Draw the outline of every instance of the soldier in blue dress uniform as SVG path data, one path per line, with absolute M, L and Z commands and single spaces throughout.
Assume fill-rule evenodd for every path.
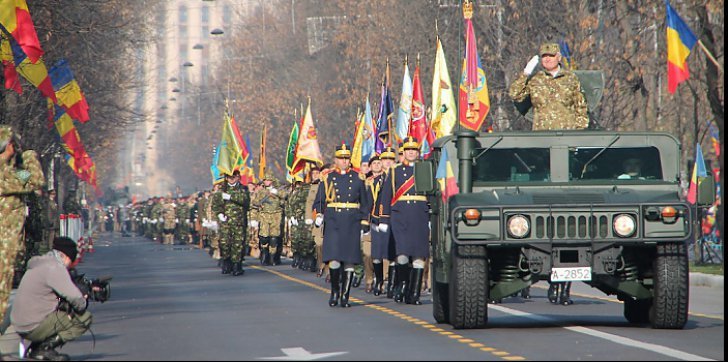
M 370 160 L 370 166 L 372 170 L 372 175 L 367 181 L 367 186 L 373 207 L 371 215 L 372 233 L 372 248 L 371 255 L 374 268 L 375 280 L 373 288 L 373 295 L 378 296 L 382 293 L 384 277 L 384 260 L 389 261 L 389 281 L 387 287 L 388 297 L 392 299 L 393 281 L 395 270 L 395 261 L 396 257 L 394 241 L 390 230 L 382 231 L 377 227 L 383 207 L 380 202 L 380 195 L 383 183 L 386 177 L 388 171 L 394 163 L 396 156 L 395 152 L 391 147 L 387 147 L 381 154 Z
M 419 157 L 420 146 L 418 141 L 409 136 L 403 143 L 404 161 L 393 168 L 388 174 L 384 182 L 380 196 L 382 209 L 377 230 L 387 232 L 390 228 L 395 241 L 397 258 L 396 257 L 395 302 L 420 305 L 420 295 L 426 259 L 429 257 L 429 208 L 426 196 L 415 194 L 414 183 L 414 163 Z
M 369 233 L 369 225 L 368 218 L 371 208 L 364 181 L 357 172 L 350 168 L 351 150 L 344 144 L 335 151 L 335 162 L 336 168 L 331 172 L 323 176 L 319 184 L 314 205 L 314 210 L 317 215 L 314 223 L 316 227 L 323 227 L 323 261 L 328 263 L 330 272 L 331 290 L 329 306 L 333 307 L 340 303 L 341 307 L 349 307 L 349 296 L 354 274 L 355 266 L 362 263 L 361 243 L 360 238 L 362 232 Z

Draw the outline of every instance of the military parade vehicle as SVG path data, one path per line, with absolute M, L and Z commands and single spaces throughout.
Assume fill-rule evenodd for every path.
M 480 134 L 470 131 L 459 131 L 436 141 L 430 158 L 415 164 L 415 188 L 430 197 L 431 215 L 433 313 L 437 323 L 448 323 L 457 328 L 484 328 L 488 321 L 488 303 L 514 294 L 539 281 L 566 282 L 583 282 L 623 301 L 625 318 L 633 324 L 649 323 L 653 328 L 682 329 L 688 317 L 688 266 L 687 243 L 694 237 L 691 208 L 683 199 L 680 185 L 681 145 L 675 137 L 664 133 L 581 130 L 575 131 L 502 132 Z M 700 187 L 698 204 L 710 204 L 714 199 L 715 187 L 711 176 Z M 444 169 L 445 158 L 450 165 L 457 185 L 457 193 L 447 198 L 453 191 L 435 170 Z

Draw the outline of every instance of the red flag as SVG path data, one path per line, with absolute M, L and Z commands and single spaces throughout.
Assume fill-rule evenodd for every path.
M 424 141 L 427 136 L 427 125 L 424 96 L 421 84 L 419 61 L 415 68 L 413 79 L 413 90 L 412 99 L 411 118 L 409 128 L 409 135 L 415 138 L 420 143 Z
M 466 49 L 463 70 L 460 81 L 459 104 L 459 119 L 464 128 L 479 131 L 484 122 L 490 107 L 489 95 L 487 85 L 487 80 L 478 55 L 475 35 L 471 18 L 472 16 L 473 6 L 471 2 L 467 1 L 464 5 L 464 11 L 466 27 Z

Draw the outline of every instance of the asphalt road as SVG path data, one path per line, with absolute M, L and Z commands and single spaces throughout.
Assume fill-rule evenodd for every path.
M 691 287 L 690 318 L 685 330 L 659 330 L 628 324 L 622 315 L 622 303 L 582 284 L 575 284 L 573 291 L 574 305 L 566 307 L 548 303 L 543 282 L 533 287 L 533 299 L 509 298 L 489 308 L 489 328 L 482 330 L 453 330 L 450 326 L 435 324 L 428 295 L 422 306 L 398 305 L 391 300 L 366 294 L 362 287 L 352 292 L 353 305 L 350 309 L 328 307 L 328 286 L 313 274 L 284 265 L 264 268 L 248 259 L 245 275 L 240 277 L 221 275 L 214 261 L 203 251 L 187 246 L 165 246 L 140 238 L 113 237 L 107 234 L 96 240 L 96 252 L 87 257 L 78 269 L 90 276 L 113 275 L 111 301 L 90 307 L 94 315 L 93 336 L 89 333 L 61 349 L 77 360 L 296 360 L 320 358 L 342 360 L 700 360 L 724 360 L 724 292 L 722 288 Z

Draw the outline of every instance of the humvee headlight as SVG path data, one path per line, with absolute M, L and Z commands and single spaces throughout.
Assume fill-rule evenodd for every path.
M 633 235 L 636 229 L 636 222 L 633 216 L 626 214 L 620 214 L 615 217 L 613 221 L 613 229 L 616 234 L 621 237 L 629 237 Z
M 508 219 L 507 223 L 508 231 L 511 236 L 515 238 L 523 238 L 527 236 L 530 230 L 530 223 L 527 217 L 520 215 L 514 215 Z

